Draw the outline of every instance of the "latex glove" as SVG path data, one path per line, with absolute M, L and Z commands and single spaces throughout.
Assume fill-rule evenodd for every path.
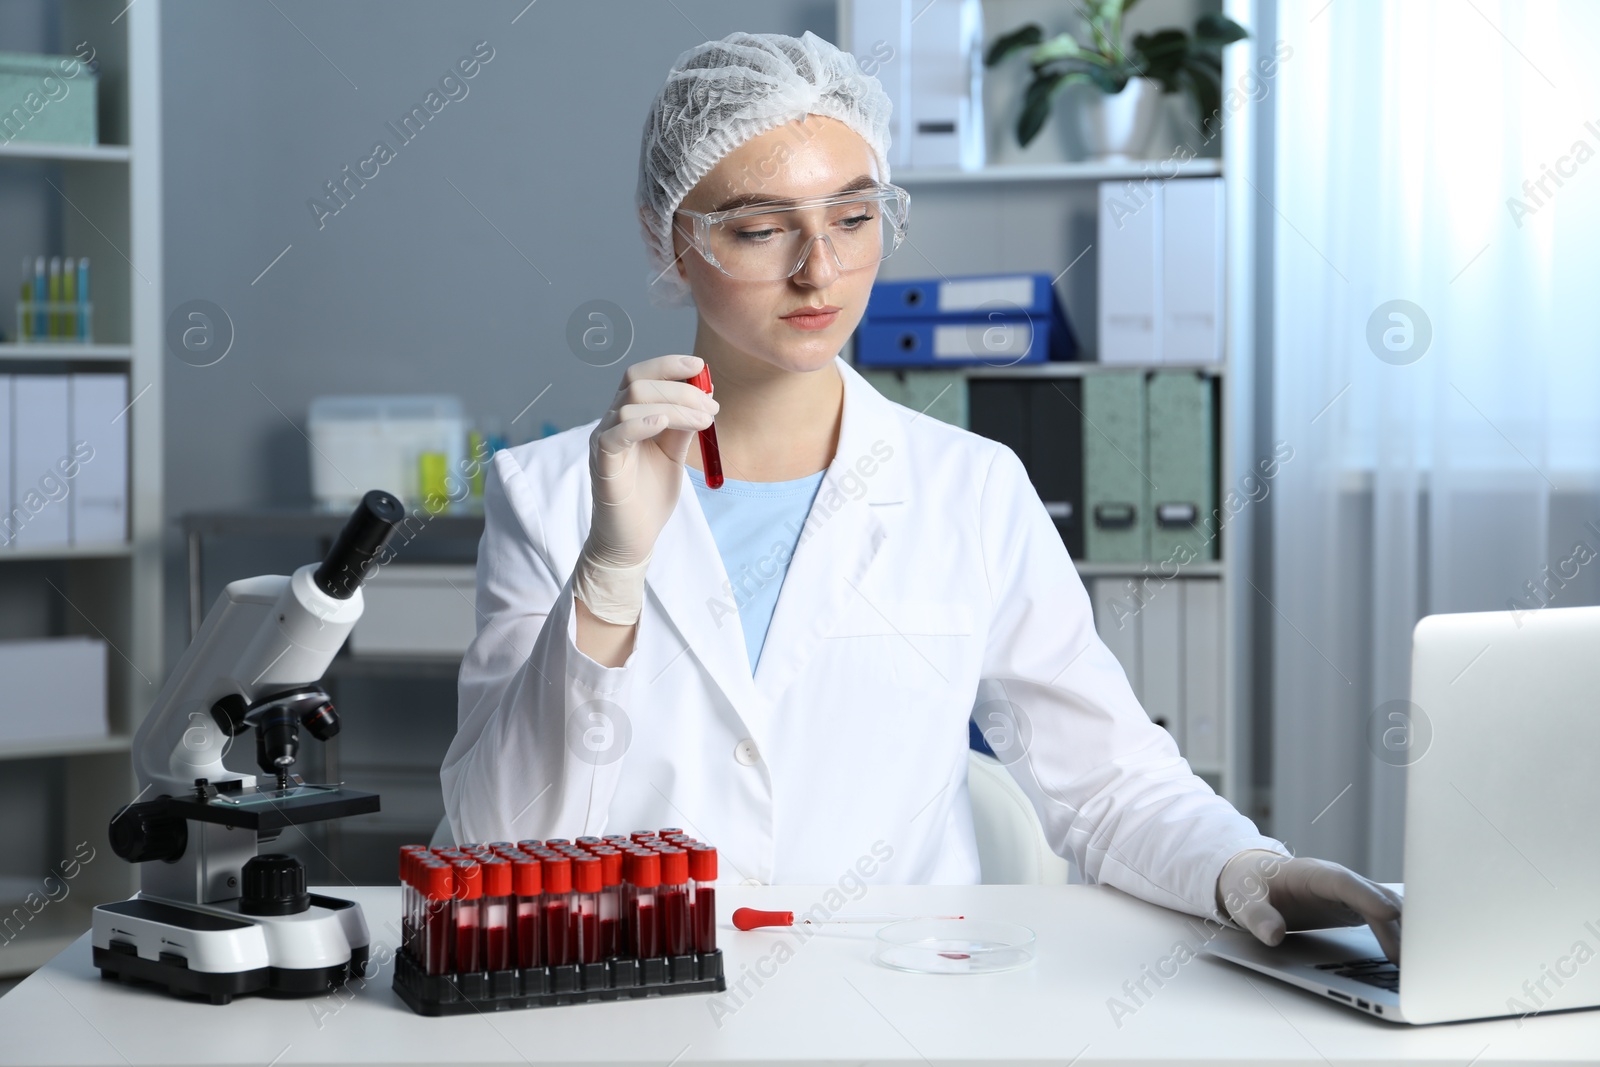
M 719 404 L 686 380 L 698 373 L 705 361 L 690 355 L 667 355 L 643 361 L 628 368 L 607 412 L 591 435 L 589 458 L 593 503 L 590 530 L 574 572 L 574 595 L 598 618 L 625 626 L 636 623 L 642 608 L 645 572 L 657 538 L 677 503 L 686 453 L 697 431 L 711 425 Z
M 1369 924 L 1389 961 L 1400 965 L 1400 922 L 1403 899 L 1391 890 L 1368 880 L 1338 864 L 1314 858 L 1292 858 L 1264 850 L 1247 850 L 1236 855 L 1224 865 L 1217 882 L 1218 908 L 1265 944 L 1277 946 L 1289 929 L 1303 930 Z

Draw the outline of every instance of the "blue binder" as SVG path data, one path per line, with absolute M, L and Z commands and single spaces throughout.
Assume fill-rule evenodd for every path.
M 997 367 L 1075 359 L 1078 349 L 1048 274 L 995 274 L 950 278 L 876 282 L 856 338 L 856 362 L 863 366 L 883 367 L 984 365 Z

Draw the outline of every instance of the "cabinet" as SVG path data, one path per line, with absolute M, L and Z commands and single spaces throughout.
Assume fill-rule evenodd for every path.
M 110 852 L 106 831 L 112 812 L 135 797 L 128 742 L 162 682 L 162 368 L 163 354 L 161 128 L 159 52 L 160 0 L 137 3 L 66 0 L 37 6 L 50 38 L 7 45 L 63 56 L 87 41 L 98 61 L 98 145 L 59 145 L 14 139 L 0 144 L 8 194 L 37 215 L 27 237 L 38 246 L 0 249 L 14 270 L 24 254 L 89 256 L 93 265 L 94 343 L 16 343 L 11 289 L 5 302 L 7 343 L 0 345 L 0 375 L 126 374 L 130 403 L 118 419 L 128 431 L 127 540 L 0 549 L 0 627 L 5 637 L 87 635 L 107 642 L 109 736 L 0 747 L 0 799 L 14 815 L 2 831 L 7 866 L 0 870 L 0 976 L 28 973 L 84 932 L 93 904 L 131 895 L 137 887 L 135 869 Z

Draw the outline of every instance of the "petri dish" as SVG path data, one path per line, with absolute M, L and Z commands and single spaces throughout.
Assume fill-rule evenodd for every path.
M 978 974 L 1008 971 L 1031 964 L 1035 955 L 1035 936 L 1031 929 L 1017 924 L 981 919 L 910 919 L 886 925 L 877 934 L 873 959 L 882 966 L 906 972 L 929 974 Z

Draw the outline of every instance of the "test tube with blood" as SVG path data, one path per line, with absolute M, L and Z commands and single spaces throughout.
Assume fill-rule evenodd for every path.
M 694 951 L 702 953 L 711 952 L 716 948 L 715 881 L 718 873 L 717 853 L 715 848 L 702 845 L 689 850 L 692 925 L 694 930 Z
M 598 905 L 602 886 L 602 862 L 598 857 L 586 856 L 572 860 L 574 891 L 571 895 L 571 916 L 575 956 L 574 963 L 592 963 L 601 960 Z
M 481 907 L 480 926 L 482 933 L 482 969 L 492 971 L 508 969 L 513 966 L 511 941 L 512 865 L 502 857 L 494 856 L 481 861 L 483 895 Z
M 559 966 L 575 962 L 571 940 L 571 922 L 572 862 L 569 857 L 553 855 L 542 860 L 541 935 L 545 965 Z
M 615 848 L 595 849 L 593 854 L 601 860 L 602 886 L 598 904 L 600 952 L 602 959 L 620 955 L 622 950 L 620 892 L 624 855 Z
M 689 875 L 688 853 L 681 849 L 665 848 L 660 851 L 661 882 L 658 898 L 658 914 L 660 918 L 662 949 L 664 954 L 674 956 L 688 954 L 693 948 L 690 920 Z
M 579 846 L 587 850 L 594 848 L 602 843 L 602 837 L 592 836 L 583 836 L 575 839 L 574 843 Z
M 454 877 L 454 895 L 453 922 L 455 930 L 455 942 L 453 950 L 453 964 L 455 972 L 471 972 L 481 970 L 481 930 L 480 916 L 482 897 L 482 868 L 475 860 L 466 859 L 452 862 Z
M 708 488 L 713 489 L 719 488 L 724 484 L 724 480 L 715 425 L 714 422 L 698 432 L 698 439 L 701 447 L 702 463 L 705 480 Z M 709 366 L 703 365 L 700 371 L 687 381 L 709 395 L 713 392 Z
M 421 895 L 418 889 L 418 880 L 417 860 L 429 854 L 427 846 L 419 844 L 408 844 L 400 847 L 399 866 L 399 876 L 402 889 L 402 950 L 414 949 Z
M 630 836 L 635 843 L 640 843 L 657 839 L 658 835 L 653 831 L 635 831 Z
M 658 889 L 660 881 L 660 854 L 648 851 L 638 851 L 633 854 L 629 872 L 630 893 L 626 918 L 633 949 L 638 958 L 645 959 L 661 956 L 661 949 L 657 902 Z
M 546 839 L 544 843 L 546 847 L 554 848 L 563 845 L 569 845 L 572 843 L 569 839 L 559 838 Z
M 527 851 L 539 848 L 544 846 L 545 842 L 538 839 L 526 839 L 516 842 L 517 848 Z
M 516 965 L 520 968 L 542 966 L 540 927 L 541 923 L 540 902 L 542 891 L 542 865 L 538 857 L 522 854 L 512 860 L 513 876 L 513 889 L 515 897 Z
M 424 906 L 423 916 L 420 928 L 421 948 L 421 959 L 426 975 L 440 975 L 453 971 L 453 944 L 455 933 L 453 923 L 452 905 L 454 892 L 452 867 L 441 860 L 422 860 L 419 865 Z

